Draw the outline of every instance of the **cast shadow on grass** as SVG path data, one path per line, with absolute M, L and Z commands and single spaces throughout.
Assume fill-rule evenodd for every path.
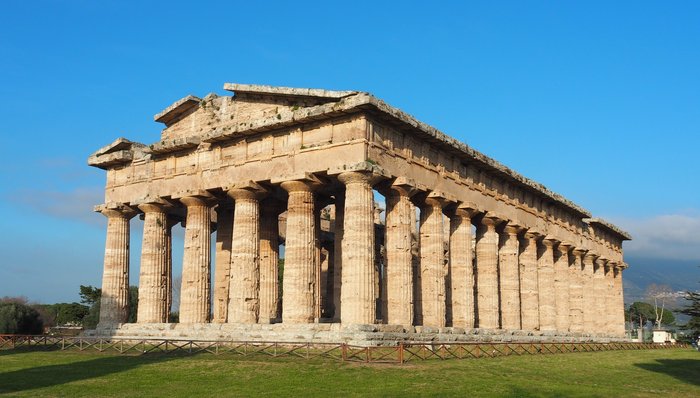
M 40 366 L 0 373 L 0 395 L 4 394 L 56 386 L 78 381 L 102 377 L 108 375 L 126 371 L 148 364 L 165 362 L 176 358 L 172 356 L 156 355 L 140 356 L 106 355 L 102 357 L 83 361 L 52 365 Z M 14 351 L 14 354 L 22 354 L 22 352 Z
M 686 359 L 680 359 L 676 360 L 670 359 L 662 359 L 656 360 L 656 363 L 644 363 L 634 364 L 639 368 L 650 371 L 669 375 L 682 382 L 693 385 L 700 386 L 700 355 L 698 355 L 698 359 L 694 360 Z

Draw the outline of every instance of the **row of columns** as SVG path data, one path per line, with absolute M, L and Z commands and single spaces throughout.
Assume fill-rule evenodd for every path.
M 521 227 L 512 222 L 451 201 L 436 192 L 420 193 L 405 179 L 398 179 L 384 190 L 387 203 L 384 270 L 380 275 L 376 270 L 373 185 L 380 179 L 368 172 L 346 172 L 337 176 L 344 186 L 345 195 L 336 195 L 333 289 L 328 300 L 334 308 L 334 320 L 346 323 L 371 324 L 377 322 L 377 289 L 381 290 L 380 310 L 383 323 L 406 325 L 447 326 L 619 334 L 623 333 L 621 265 L 607 261 L 591 253 Z M 278 217 L 284 206 L 260 204 L 266 190 L 253 182 L 228 189 L 230 200 L 218 203 L 213 322 L 267 323 L 278 319 Z M 280 183 L 288 195 L 282 310 L 282 323 L 310 323 L 320 319 L 319 219 L 316 193 L 320 182 L 311 178 Z M 167 322 L 171 299 L 171 223 L 165 204 L 149 203 L 138 207 L 145 214 L 137 322 L 151 323 Z M 187 209 L 180 311 L 180 323 L 201 323 L 210 322 L 210 245 L 212 201 L 206 194 L 179 199 Z M 128 294 L 128 220 L 136 213 L 130 208 L 102 210 L 108 218 L 101 323 L 110 324 L 125 322 Z M 418 253 L 414 253 L 415 206 L 419 206 Z M 472 253 L 472 224 L 476 224 L 476 253 Z

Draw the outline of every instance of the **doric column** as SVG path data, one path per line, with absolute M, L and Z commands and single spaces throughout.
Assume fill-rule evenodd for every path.
M 231 247 L 231 266 L 229 292 L 228 323 L 257 323 L 259 310 L 259 291 L 260 279 L 259 260 L 260 238 L 259 234 L 260 220 L 259 200 L 264 191 L 260 186 L 253 182 L 241 185 L 228 190 L 228 195 L 234 199 L 234 214 L 233 235 Z
M 519 244 L 517 235 L 522 228 L 514 223 L 509 222 L 504 228 L 500 235 L 499 252 L 500 307 L 501 311 L 501 328 L 506 329 L 521 329 L 521 318 L 520 287 L 518 263 L 519 257 Z
M 288 204 L 286 239 L 285 250 L 285 266 L 283 276 L 283 323 L 314 323 L 315 285 L 316 280 L 315 271 L 315 239 L 314 198 L 313 189 L 316 185 L 314 181 L 298 180 L 282 182 L 281 186 L 289 193 Z
M 519 268 L 520 266 L 520 284 L 521 314 L 522 328 L 525 330 L 539 330 L 539 299 L 538 276 L 538 265 L 537 240 L 540 235 L 533 231 L 526 231 L 520 243 Z
M 144 212 L 144 225 L 139 282 L 139 301 L 137 313 L 137 323 L 166 323 L 168 318 L 168 294 L 167 290 L 168 286 L 167 278 L 168 274 L 168 221 L 165 209 L 161 204 L 144 204 L 139 206 L 140 210 Z
M 420 226 L 419 230 L 420 236 L 420 256 L 421 290 L 422 325 L 438 327 L 444 327 L 446 318 L 445 286 L 446 270 L 445 264 L 443 216 L 442 209 L 445 203 L 444 198 L 433 192 L 425 200 L 421 208 Z
M 499 302 L 498 279 L 498 253 L 499 237 L 495 227 L 500 220 L 487 214 L 482 218 L 477 226 L 476 239 L 476 257 L 477 291 L 478 327 L 484 329 L 495 329 L 499 328 Z
M 582 275 L 583 305 L 583 333 L 595 333 L 595 319 L 596 315 L 593 277 L 594 271 L 594 261 L 598 256 L 590 252 L 588 252 L 583 259 Z
M 475 205 L 459 205 L 450 218 L 449 255 L 450 253 L 449 270 L 451 290 L 452 326 L 471 329 L 475 327 L 475 310 L 473 260 L 472 245 L 472 217 L 476 214 Z
M 609 336 L 614 336 L 616 332 L 616 293 L 614 287 L 614 268 L 616 267 L 616 263 L 610 260 L 605 266 L 605 272 L 604 276 L 605 282 L 604 302 L 603 304 L 605 319 L 605 333 Z
M 342 280 L 342 247 L 344 222 L 345 190 L 336 193 L 335 198 L 335 209 L 334 234 L 334 257 L 333 280 L 333 309 L 334 313 L 333 318 L 333 322 L 340 322 L 341 318 L 341 311 L 342 307 L 341 302 Z
M 101 206 L 96 209 L 107 218 L 107 228 L 101 296 L 99 327 L 107 327 L 127 322 L 129 313 L 129 251 L 130 233 L 129 220 L 137 213 L 125 206 L 118 206 L 111 208 Z
M 595 261 L 593 280 L 593 291 L 594 297 L 593 302 L 595 314 L 594 318 L 595 332 L 603 335 L 606 331 L 606 326 L 607 320 L 606 316 L 605 299 L 606 294 L 605 267 L 608 260 L 600 257 Z
M 386 293 L 385 312 L 385 323 L 391 324 L 411 326 L 413 321 L 413 285 L 411 244 L 412 240 L 411 212 L 413 208 L 410 199 L 413 192 L 412 187 L 397 180 L 391 187 L 386 197 L 387 212 L 386 217 L 386 236 L 385 240 L 386 256 L 385 285 L 383 289 Z
M 570 326 L 569 331 L 577 333 L 582 333 L 584 329 L 584 314 L 583 283 L 583 256 L 586 251 L 577 248 L 572 251 L 573 255 L 573 261 L 572 265 L 569 269 L 569 277 L 570 285 L 569 294 Z
M 279 287 L 279 216 L 281 209 L 278 203 L 272 200 L 261 201 L 260 245 L 260 302 L 259 323 L 267 323 L 278 319 Z
M 190 196 L 179 199 L 187 208 L 183 261 L 180 313 L 180 323 L 205 323 L 209 321 L 210 315 L 210 286 L 211 238 L 211 220 L 210 207 L 206 200 L 201 197 Z
M 223 323 L 227 322 L 228 315 L 229 292 L 231 261 L 231 248 L 233 236 L 233 217 L 234 213 L 233 202 L 229 199 L 219 201 L 217 208 L 217 225 L 216 238 L 215 261 L 214 303 L 212 323 Z
M 606 294 L 605 293 L 605 266 L 608 262 L 608 260 L 602 257 L 598 257 L 595 261 L 593 269 L 593 302 L 595 314 L 593 323 L 595 326 L 595 332 L 601 334 L 605 334 L 607 327 L 607 321 L 605 303 Z
M 167 322 L 171 322 L 169 317 L 172 310 L 173 298 L 172 294 L 173 292 L 173 284 L 172 261 L 172 227 L 181 221 L 169 216 L 166 231 L 166 247 L 165 251 L 166 257 L 166 267 L 167 271 L 166 282 L 166 315 Z
M 373 209 L 374 203 L 372 187 L 373 175 L 369 173 L 359 172 L 345 172 L 337 177 L 346 187 L 344 214 L 344 225 L 342 255 L 342 288 L 341 292 L 342 322 L 353 324 L 375 324 L 376 318 L 375 241 Z
M 546 236 L 542 241 L 542 248 L 539 253 L 538 264 L 539 307 L 539 314 L 540 330 L 545 331 L 552 331 L 556 330 L 556 317 L 555 298 L 554 275 L 554 252 L 553 248 L 556 243 L 555 239 Z
M 623 288 L 623 283 L 622 276 L 623 270 L 627 268 L 627 266 L 624 262 L 614 267 L 615 274 L 614 275 L 614 286 L 615 296 L 614 309 L 615 317 L 614 321 L 615 329 L 614 335 L 618 337 L 625 337 L 625 324 Z
M 570 303 L 569 252 L 571 249 L 571 244 L 561 242 L 555 251 L 554 274 L 555 279 L 554 284 L 555 291 L 556 329 L 561 332 L 568 332 L 570 329 Z

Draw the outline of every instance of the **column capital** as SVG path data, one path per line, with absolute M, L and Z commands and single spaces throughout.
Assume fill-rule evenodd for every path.
M 605 266 L 608 262 L 609 261 L 605 258 L 601 256 L 596 259 L 595 260 L 596 265 L 597 265 L 600 267 Z
M 226 189 L 227 194 L 235 200 L 249 200 L 260 199 L 269 191 L 257 183 L 253 181 L 245 181 L 247 182 L 238 183 L 231 186 Z
M 126 205 L 122 203 L 108 203 L 100 205 L 94 207 L 94 211 L 100 213 L 108 218 L 123 218 L 128 220 L 132 218 L 138 213 L 135 209 L 130 206 Z
M 558 251 L 561 253 L 568 253 L 573 248 L 573 244 L 569 242 L 565 241 L 562 242 L 561 241 L 557 247 L 557 251 Z
M 389 187 L 389 190 L 397 193 L 401 196 L 404 196 L 409 198 L 414 195 L 417 191 L 415 181 L 411 179 L 404 177 L 397 177 L 391 184 Z
M 454 210 L 454 215 L 460 217 L 467 219 L 470 219 L 476 215 L 480 213 L 477 206 L 471 202 L 458 202 Z
M 581 248 L 575 247 L 572 248 L 572 254 L 573 252 L 574 256 L 581 256 L 581 257 L 588 251 L 586 250 Z
M 367 184 L 371 186 L 378 182 L 382 177 L 378 174 L 374 173 L 370 171 L 346 171 L 348 172 L 339 173 L 337 177 L 339 181 L 346 185 L 355 184 Z
M 166 211 L 165 206 L 161 204 L 155 203 L 146 203 L 138 205 L 138 209 L 142 211 L 144 213 L 165 213 Z
M 507 224 L 504 226 L 503 231 L 507 234 L 511 236 L 514 236 L 518 234 L 524 230 L 524 228 L 516 222 L 512 221 L 507 221 Z
M 486 226 L 490 230 L 495 231 L 496 227 L 503 222 L 503 218 L 500 217 L 491 212 L 487 212 L 477 221 L 477 225 L 480 224 Z
M 211 198 L 199 196 L 193 196 L 186 196 L 179 198 L 179 201 L 187 207 L 200 207 L 209 206 L 212 202 Z
M 428 193 L 423 201 L 423 203 L 429 207 L 437 208 L 442 209 L 449 204 L 453 202 L 448 195 L 441 191 L 432 191 Z
M 584 260 L 592 263 L 600 256 L 590 251 L 588 251 L 584 256 Z
M 542 244 L 547 248 L 553 248 L 559 241 L 555 238 L 552 236 L 548 235 L 542 238 Z
M 323 184 L 320 180 L 312 174 L 307 174 L 304 178 L 282 181 L 280 185 L 283 189 L 289 193 L 296 192 L 313 192 L 319 188 Z
M 526 229 L 523 235 L 524 238 L 529 241 L 535 241 L 541 237 L 542 235 L 541 233 L 533 229 Z

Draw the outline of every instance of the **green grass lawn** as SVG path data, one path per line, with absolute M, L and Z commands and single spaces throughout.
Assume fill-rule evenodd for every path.
M 188 396 L 459 396 L 587 396 L 614 397 L 619 396 L 700 397 L 700 353 L 689 349 L 621 351 L 493 358 L 488 359 L 419 361 L 401 365 L 343 363 L 325 359 L 306 360 L 302 359 L 200 354 L 191 356 L 156 354 L 136 356 L 70 351 L 20 351 L 0 350 L 0 395 L 15 396 L 111 396 L 120 397 L 165 396 L 169 397 Z

